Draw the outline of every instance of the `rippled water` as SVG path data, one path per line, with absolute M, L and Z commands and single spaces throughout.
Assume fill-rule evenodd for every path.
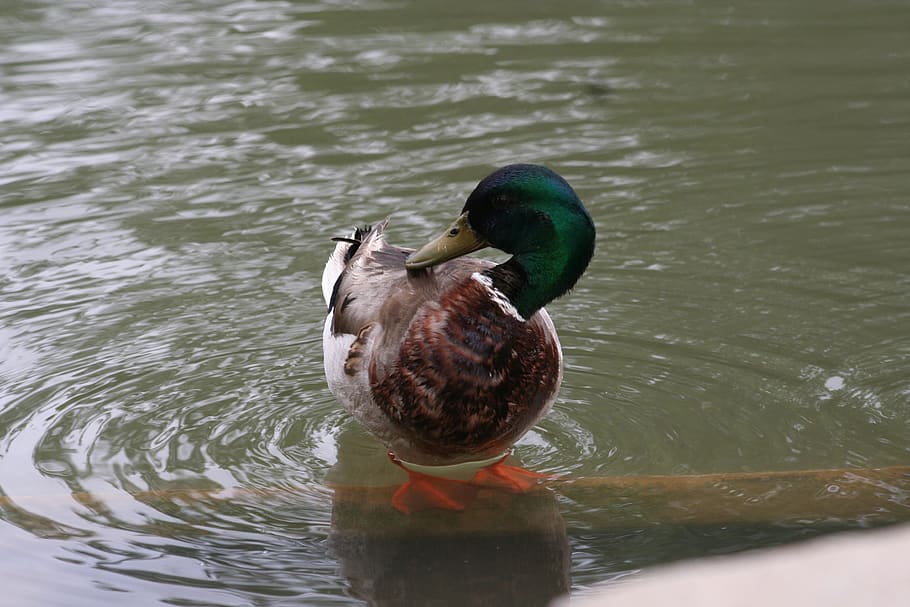
M 910 440 L 910 78 L 906 26 L 910 12 L 901 2 L 789 2 L 683 5 L 671 2 L 449 3 L 334 2 L 21 2 L 0 4 L 0 530 L 7 590 L 22 605 L 174 604 L 182 605 L 402 604 L 458 579 L 485 579 L 460 563 L 496 552 L 553 556 L 553 570 L 537 571 L 533 559 L 509 571 L 539 573 L 538 600 L 671 559 L 789 540 L 766 530 L 742 529 L 719 537 L 691 528 L 599 533 L 566 504 L 547 506 L 547 523 L 528 536 L 462 544 L 352 539 L 329 483 L 382 485 L 397 478 L 381 448 L 346 418 L 325 388 L 319 347 L 323 310 L 318 284 L 331 236 L 390 215 L 392 240 L 416 246 L 452 219 L 475 182 L 495 166 L 516 161 L 544 162 L 564 174 L 586 202 L 600 231 L 596 259 L 574 293 L 550 306 L 564 345 L 568 372 L 556 410 L 518 446 L 528 466 L 573 477 L 906 465 Z M 507 602 L 522 590 L 497 579 L 474 585 Z M 463 604 L 466 597 L 444 593 L 433 598 Z M 426 559 L 450 554 L 429 573 Z

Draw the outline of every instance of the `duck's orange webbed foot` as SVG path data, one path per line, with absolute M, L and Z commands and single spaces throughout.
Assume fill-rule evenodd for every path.
M 388 454 L 391 461 L 407 473 L 409 479 L 397 489 L 392 498 L 392 505 L 398 510 L 407 514 L 431 508 L 460 511 L 465 509 L 467 505 L 476 496 L 477 490 L 466 481 L 440 477 L 427 474 L 411 469 L 390 451 Z
M 477 489 L 466 482 L 435 477 L 407 470 L 409 477 L 407 481 L 398 488 L 392 498 L 392 505 L 401 512 L 408 514 L 430 508 L 436 508 L 448 510 L 464 510 L 467 505 L 476 495 Z
M 470 482 L 474 485 L 501 488 L 516 493 L 524 493 L 529 491 L 537 485 L 541 480 L 555 478 L 554 476 L 535 472 L 520 467 L 504 464 L 505 459 L 481 469 L 477 472 Z
M 389 456 L 392 462 L 404 470 L 408 475 L 408 480 L 398 488 L 392 498 L 392 505 L 401 512 L 408 514 L 421 510 L 432 508 L 463 511 L 482 488 L 493 488 L 515 493 L 524 493 L 530 491 L 543 479 L 551 479 L 556 477 L 505 464 L 508 453 L 490 463 L 484 462 L 468 463 L 476 472 L 465 475 L 463 467 L 456 473 L 453 466 L 441 466 L 434 468 L 433 472 L 439 471 L 439 476 L 411 469 L 414 465 L 403 462 L 390 452 Z M 458 474 L 460 478 L 445 477 L 441 474 L 453 475 Z M 428 470 L 432 467 L 426 466 L 422 470 Z

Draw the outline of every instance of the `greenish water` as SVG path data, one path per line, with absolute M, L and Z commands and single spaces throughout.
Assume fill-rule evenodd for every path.
M 0 2 L 0 539 L 5 592 L 18 605 L 248 605 L 405 604 L 405 600 L 465 604 L 464 583 L 487 590 L 499 603 L 531 604 L 518 584 L 494 583 L 531 567 L 540 553 L 562 562 L 535 591 L 538 602 L 668 560 L 769 545 L 813 531 L 664 529 L 605 534 L 583 530 L 584 515 L 561 503 L 563 531 L 461 546 L 339 541 L 327 477 L 364 483 L 389 472 L 383 450 L 349 420 L 324 387 L 320 340 L 324 311 L 318 284 L 332 236 L 390 215 L 392 241 L 414 247 L 448 224 L 477 180 L 496 166 L 517 161 L 545 163 L 566 176 L 586 203 L 600 232 L 595 259 L 573 294 L 548 306 L 566 350 L 566 380 L 554 412 L 518 445 L 518 455 L 530 468 L 575 477 L 903 465 L 910 459 L 910 50 L 906 42 L 910 11 L 904 2 L 499 2 L 72 2 Z M 526 558 L 499 564 L 485 585 L 459 563 L 500 550 Z M 402 562 L 393 575 L 370 564 Z M 209 498 L 186 499 L 186 491 L 210 490 Z

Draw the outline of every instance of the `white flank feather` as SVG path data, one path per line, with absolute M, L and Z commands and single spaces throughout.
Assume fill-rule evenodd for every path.
M 353 244 L 341 241 L 337 243 L 327 261 L 322 277 L 322 290 L 327 307 L 328 306 L 336 283 L 346 266 L 344 259 L 346 253 Z M 357 231 L 350 233 L 349 237 L 353 238 Z
M 331 391 L 337 395 L 339 390 L 342 390 L 345 385 L 344 364 L 356 336 L 349 334 L 332 334 L 332 314 L 330 313 L 326 318 L 323 335 L 324 367 L 328 385 Z

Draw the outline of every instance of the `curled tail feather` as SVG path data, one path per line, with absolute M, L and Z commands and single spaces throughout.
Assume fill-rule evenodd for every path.
M 322 278 L 322 290 L 325 302 L 330 311 L 334 306 L 335 295 L 341 277 L 348 265 L 362 245 L 373 237 L 381 239 L 388 219 L 373 226 L 367 225 L 355 228 L 349 236 L 331 238 L 337 243 L 326 264 Z

